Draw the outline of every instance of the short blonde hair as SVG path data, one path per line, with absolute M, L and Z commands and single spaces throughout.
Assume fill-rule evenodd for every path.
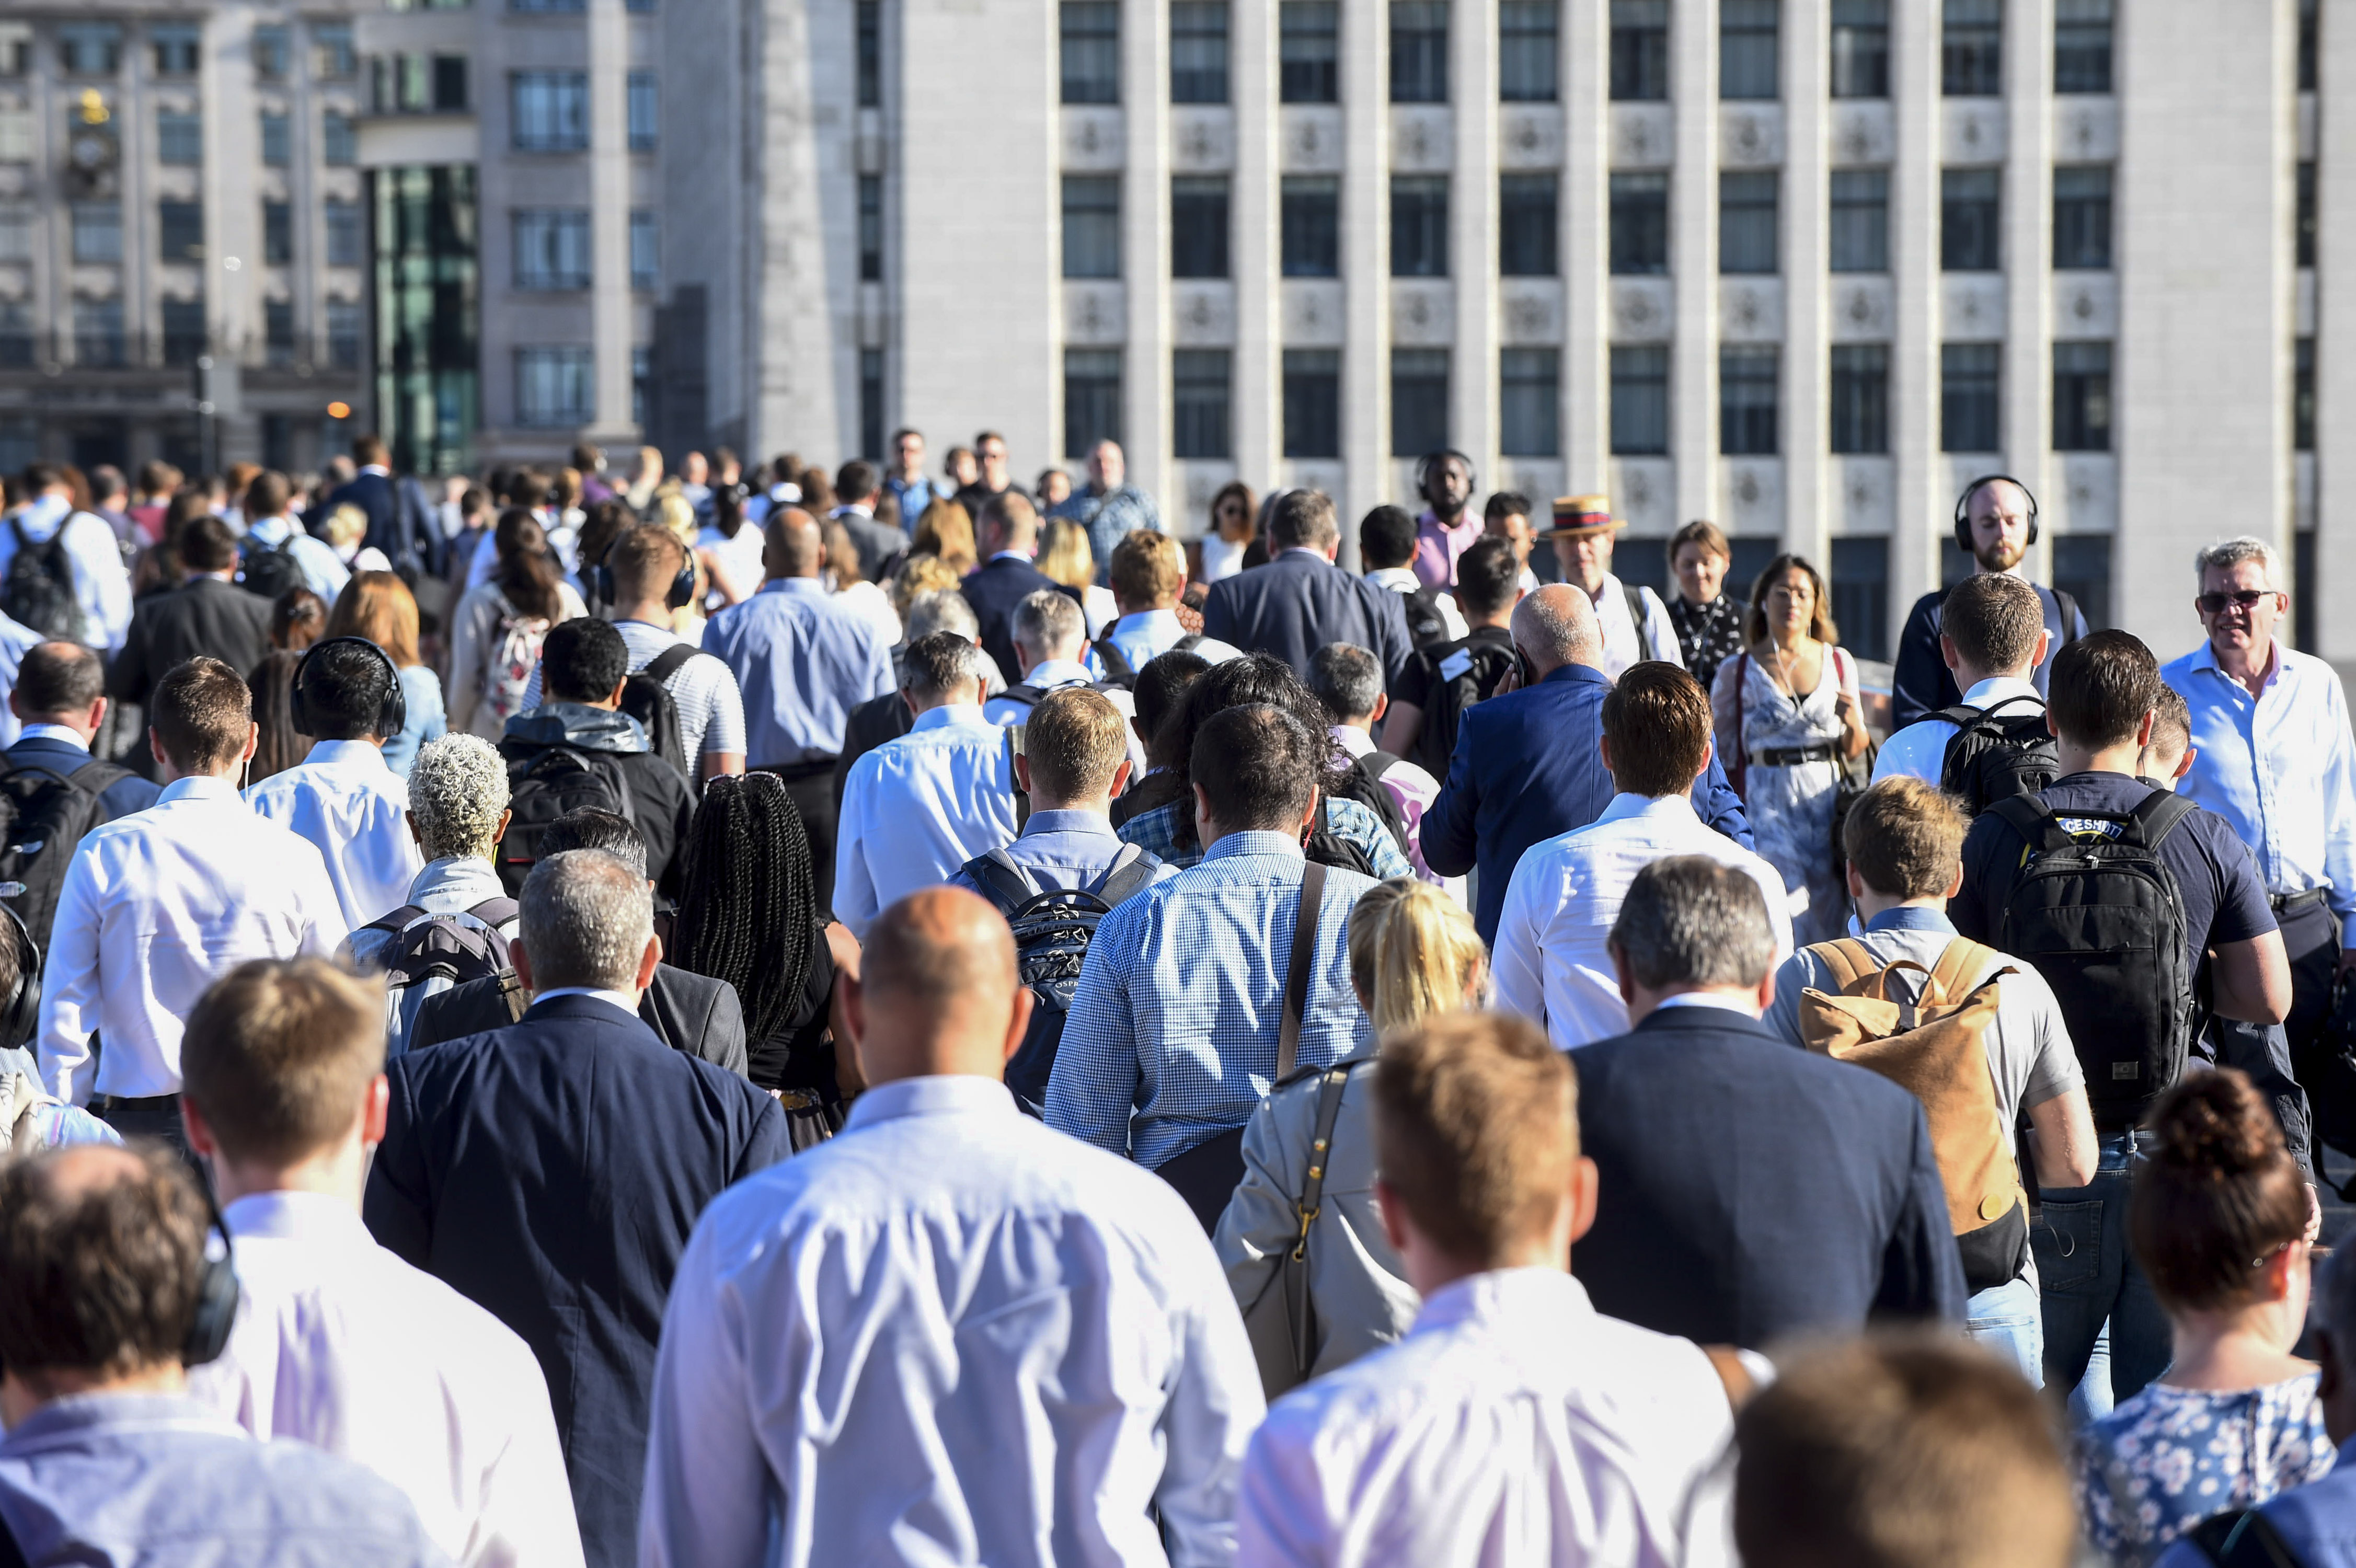
M 1035 563 L 1037 570 L 1053 581 L 1064 586 L 1084 590 L 1096 582 L 1095 562 L 1087 531 L 1082 524 L 1066 517 L 1050 517 L 1044 523 Z
M 1413 879 L 1398 879 L 1366 891 L 1354 908 L 1347 926 L 1347 952 L 1352 979 L 1377 1031 L 1410 1025 L 1432 1016 L 1476 1006 L 1486 971 L 1487 953 L 1468 913 L 1440 888 Z
M 241 965 L 210 987 L 188 1016 L 182 1048 L 184 1091 L 232 1159 L 289 1163 L 331 1144 L 349 1129 L 385 1057 L 385 994 L 381 982 L 357 979 L 323 958 L 308 956 L 287 960 L 255 960 Z
M 1960 866 L 1960 851 L 1970 823 L 1959 803 L 1933 784 L 1912 776 L 1894 775 L 1872 785 L 1858 797 L 1842 822 L 1842 849 L 1866 885 L 1879 896 L 1911 899 L 1944 895 Z
M 1176 539 L 1157 530 L 1141 528 L 1130 531 L 1114 548 L 1108 566 L 1109 583 L 1120 605 L 1160 608 L 1175 603 L 1184 580 L 1183 559 Z
M 916 600 L 936 592 L 955 592 L 962 580 L 959 571 L 940 557 L 927 552 L 909 555 L 895 575 L 890 587 L 890 593 L 895 613 L 905 621 Z

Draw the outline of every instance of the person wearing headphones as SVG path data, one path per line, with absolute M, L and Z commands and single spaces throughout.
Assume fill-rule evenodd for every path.
M 302 763 L 245 789 L 244 799 L 256 814 L 286 827 L 319 849 L 348 926 L 356 929 L 404 904 L 424 860 L 406 825 L 407 784 L 382 759 L 385 741 L 402 731 L 407 715 L 397 667 L 384 650 L 359 637 L 334 637 L 312 645 L 294 672 L 292 700 L 293 727 L 315 741 Z
M 1484 534 L 1486 525 L 1482 516 L 1472 512 L 1469 505 L 1474 487 L 1474 473 L 1470 457 L 1451 448 L 1427 453 L 1417 464 L 1417 488 L 1427 507 L 1416 523 L 1416 549 L 1410 567 L 1420 584 L 1446 590 L 1454 585 L 1457 559 Z
M 1987 475 L 1971 481 L 1958 497 L 1954 522 L 1954 544 L 1973 557 L 1975 573 L 2003 572 L 2026 578 L 2021 564 L 2039 538 L 2039 508 L 2035 497 L 2020 481 L 2005 475 Z M 1899 730 L 1962 701 L 1962 692 L 1943 656 L 1940 643 L 1940 611 L 1947 592 L 1944 588 L 1922 595 L 1914 605 L 1898 642 L 1893 674 L 1892 727 Z M 2089 634 L 2089 624 L 2070 594 L 2034 583 L 2049 636 L 2049 656 L 2030 676 L 2040 699 L 2045 694 L 2052 659 L 2067 644 Z

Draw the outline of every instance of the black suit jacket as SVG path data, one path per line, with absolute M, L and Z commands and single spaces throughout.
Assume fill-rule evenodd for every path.
M 776 1102 L 744 1080 L 666 1047 L 641 1021 L 596 998 L 571 996 L 538 1002 L 519 1024 L 402 1054 L 389 1065 L 391 1111 L 369 1175 L 363 1213 L 378 1242 L 490 1310 L 531 1346 L 546 1376 L 588 1563 L 596 1568 L 633 1565 L 653 1372 L 666 1296 L 697 1216 L 723 1189 L 788 1155 L 785 1116 Z
M 847 718 L 843 747 L 836 761 L 833 774 L 833 795 L 839 811 L 843 796 L 849 771 L 860 757 L 892 740 L 910 732 L 914 719 L 901 692 L 895 691 L 865 700 L 851 709 Z
M 1961 1318 L 1967 1296 L 1923 1112 L 1912 1094 L 1872 1072 L 1795 1049 L 1763 1023 L 1724 1008 L 1673 1008 L 1655 1010 L 1629 1034 L 1574 1050 L 1582 1151 L 1599 1166 L 1598 1222 L 1572 1249 L 1573 1271 L 1588 1287 L 1597 1310 L 1667 1334 L 1756 1349 L 1795 1332 L 1855 1330 L 1873 1315 Z
M 1030 561 L 1002 555 L 984 563 L 979 570 L 965 578 L 959 590 L 974 611 L 980 624 L 981 645 L 1010 680 L 1020 678 L 1021 667 L 1013 650 L 1011 633 L 1012 616 L 1022 600 L 1043 589 L 1061 592 L 1079 603 L 1083 600 L 1077 591 L 1058 583 L 1039 571 Z
M 1289 551 L 1279 554 L 1265 566 L 1244 571 L 1211 585 L 1204 609 L 1204 635 L 1249 652 L 1267 652 L 1288 662 L 1307 680 L 1312 677 L 1312 659 L 1320 647 L 1345 642 L 1372 651 L 1382 663 L 1387 683 L 1397 681 L 1412 649 L 1399 593 L 1375 585 L 1311 554 Z
M 120 699 L 145 704 L 164 675 L 181 662 L 200 656 L 222 659 L 248 679 L 269 651 L 270 602 L 231 583 L 209 577 L 198 579 L 178 589 L 148 595 L 136 603 L 125 645 L 107 672 L 110 693 Z
M 640 996 L 638 1017 L 666 1046 L 744 1076 L 748 1074 L 748 1054 L 740 999 L 732 984 L 659 963 L 651 986 Z M 519 984 L 511 972 L 471 980 L 425 998 L 412 1025 L 407 1050 L 413 1050 L 506 1027 L 516 1021 L 509 1005 L 509 987 L 514 987 L 518 1006 L 525 1000 Z
M 337 507 L 350 503 L 368 514 L 369 527 L 362 544 L 381 549 L 390 560 L 398 560 L 393 534 L 398 505 L 393 481 L 385 475 L 362 473 L 327 495 L 317 516 L 323 519 Z

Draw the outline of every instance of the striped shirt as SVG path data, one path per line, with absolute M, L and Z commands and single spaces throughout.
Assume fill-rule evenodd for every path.
M 701 653 L 685 662 L 663 683 L 678 711 L 681 744 L 687 755 L 693 782 L 704 783 L 703 755 L 713 753 L 744 755 L 746 750 L 744 717 L 741 693 L 732 669 L 717 656 Z M 637 620 L 615 623 L 629 651 L 629 673 L 640 672 L 669 649 L 687 641 L 665 628 Z M 541 669 L 535 667 L 529 680 L 521 712 L 534 712 L 543 700 Z

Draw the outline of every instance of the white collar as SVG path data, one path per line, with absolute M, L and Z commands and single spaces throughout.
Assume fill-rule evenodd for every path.
M 1734 1012 L 1744 1017 L 1756 1019 L 1758 1015 L 1742 1000 L 1708 991 L 1691 991 L 1672 996 L 1656 1004 L 1655 1011 L 1676 1008 L 1708 1008 Z
M 1963 695 L 1962 701 L 1965 706 L 1986 709 L 2000 702 L 2021 698 L 2034 699 L 2041 706 L 2044 699 L 2032 680 L 1998 675 L 1980 681 Z
M 19 738 L 23 740 L 40 739 L 73 746 L 86 752 L 91 749 L 79 732 L 66 726 L 48 723 L 27 723 L 23 726 Z
M 1615 795 L 1598 819 L 1599 824 L 1635 818 L 1676 818 L 1681 827 L 1687 823 L 1698 824 L 1699 819 L 1691 804 L 1689 795 L 1682 794 L 1653 797 L 1625 792 Z
M 625 991 L 583 987 L 562 987 L 533 992 L 532 1005 L 550 999 L 575 996 L 586 997 L 606 1002 L 625 1013 L 636 1016 L 637 1001 Z
M 338 1197 L 316 1192 L 279 1189 L 247 1194 L 223 1208 L 222 1218 L 232 1237 L 240 1240 L 262 1237 L 374 1246 L 374 1240 L 355 1207 Z

